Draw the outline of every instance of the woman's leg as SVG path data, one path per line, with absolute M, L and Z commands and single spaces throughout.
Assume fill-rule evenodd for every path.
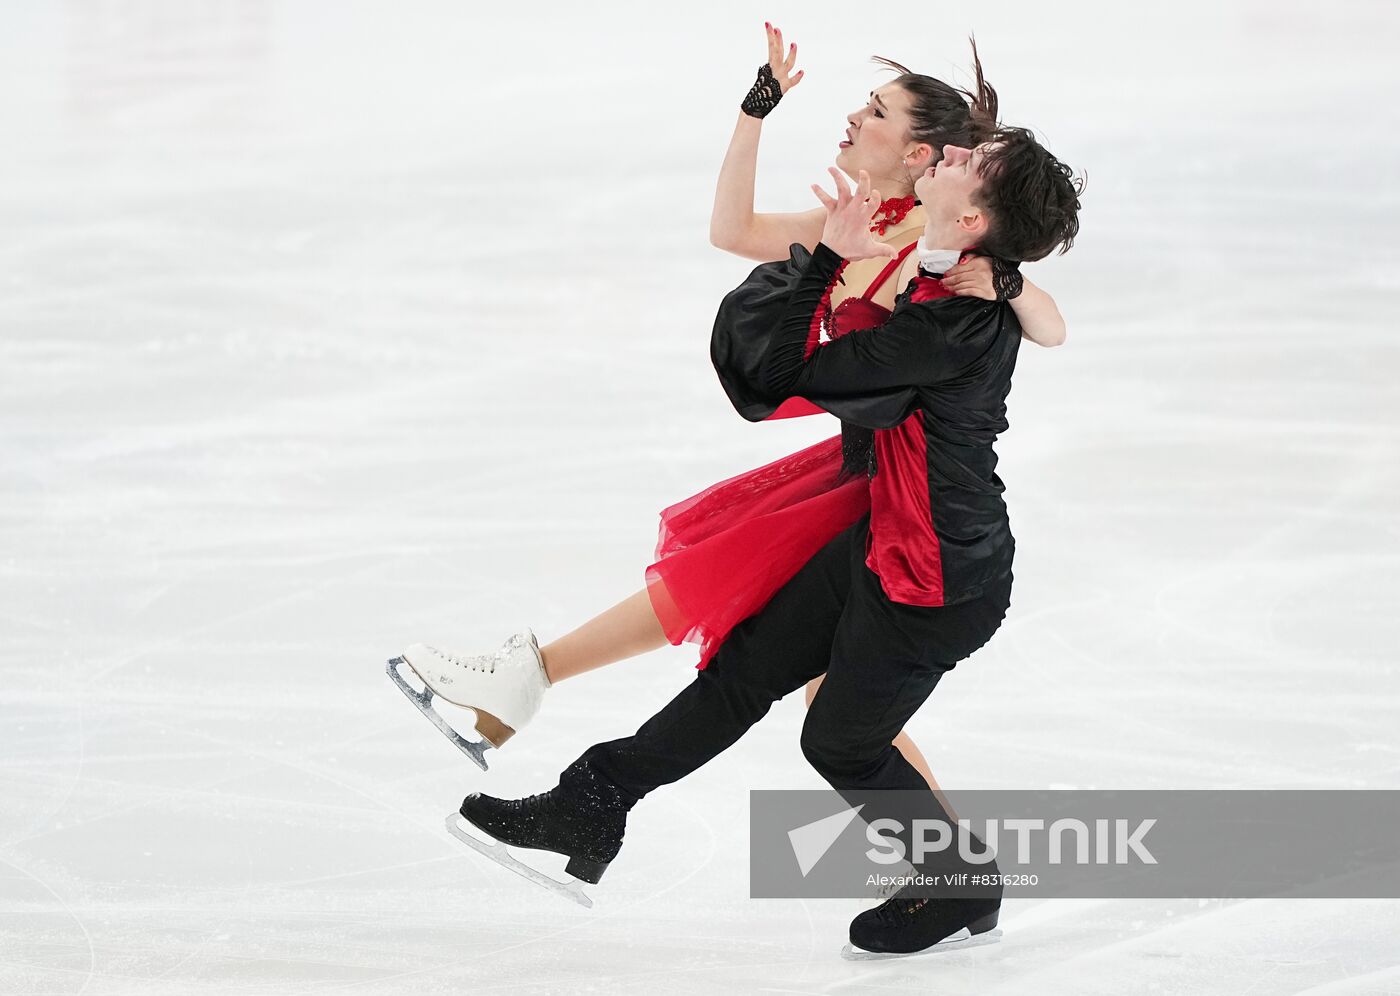
M 552 683 L 628 658 L 660 648 L 669 643 L 657 617 L 647 590 L 643 589 L 613 606 L 566 635 L 541 648 L 541 655 L 547 676 Z
M 936 792 L 941 791 L 924 756 L 906 732 L 901 731 L 891 743 L 929 784 L 930 788 Z M 804 692 L 806 704 L 809 708 L 823 679 L 822 675 L 807 683 Z

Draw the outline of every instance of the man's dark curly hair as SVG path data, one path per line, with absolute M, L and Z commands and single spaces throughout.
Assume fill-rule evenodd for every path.
M 984 150 L 979 172 L 983 180 L 973 196 L 974 205 L 987 211 L 989 228 L 978 246 L 983 252 L 1012 261 L 1040 260 L 1058 247 L 1062 254 L 1070 249 L 1079 230 L 1078 214 L 1085 181 L 1045 149 L 1027 128 L 1000 127 L 985 140 L 992 146 Z

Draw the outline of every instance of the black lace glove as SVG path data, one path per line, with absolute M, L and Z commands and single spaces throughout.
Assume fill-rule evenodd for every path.
M 1007 261 L 997 257 L 991 257 L 993 287 L 997 296 L 997 301 L 1008 301 L 1020 295 L 1023 289 L 1023 278 L 1019 271 L 1019 263 Z
M 762 119 L 777 105 L 782 96 L 781 86 L 767 62 L 759 67 L 756 81 L 740 106 L 742 111 L 751 116 Z

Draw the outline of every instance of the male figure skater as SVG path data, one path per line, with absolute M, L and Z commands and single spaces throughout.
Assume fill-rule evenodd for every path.
M 820 551 L 762 610 L 736 627 L 705 670 L 632 736 L 592 746 L 562 773 L 556 789 L 515 802 L 474 793 L 461 804 L 461 816 L 502 843 L 568 854 L 570 875 L 596 883 L 621 846 L 628 811 L 652 789 L 683 778 L 734 743 L 781 697 L 826 673 L 801 732 L 804 755 L 837 791 L 865 800 L 864 820 L 945 814 L 925 781 L 890 743 L 946 672 L 989 640 L 1009 607 L 1014 547 L 992 445 L 1001 430 L 1021 330 L 1008 303 L 948 295 L 935 278 L 969 248 L 1011 261 L 1034 260 L 1071 246 L 1078 229 L 1080 183 L 1027 130 L 1003 129 L 974 149 L 946 146 L 943 159 L 915 182 L 929 219 L 919 249 L 922 269 L 884 325 L 820 343 L 820 321 L 845 261 L 895 252 L 870 237 L 870 219 L 881 198 L 863 172 L 855 196 L 835 169 L 836 199 L 813 187 L 829 213 L 821 240 L 811 255 L 795 244 L 790 261 L 762 266 L 720 306 L 711 353 L 729 397 L 746 419 L 761 420 L 788 397 L 802 396 L 845 420 L 876 430 L 870 512 Z M 963 930 L 976 933 L 995 927 L 1001 886 L 961 898 L 928 898 L 926 887 L 904 890 L 851 923 L 851 945 L 872 952 L 915 952 Z M 922 792 L 923 812 L 870 801 L 872 789 Z

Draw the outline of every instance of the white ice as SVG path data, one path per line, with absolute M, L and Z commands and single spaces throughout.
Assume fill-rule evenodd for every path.
M 1060 156 L 1089 174 L 1079 246 L 1027 271 L 1059 299 L 1071 331 L 1063 349 L 1023 349 L 1001 454 L 1018 549 L 1014 608 L 994 642 L 947 678 L 910 728 L 949 787 L 1400 788 L 1397 666 L 1400 234 L 1399 11 L 1380 3 L 613 5 L 271 0 L 8 0 L 0 28 L 0 992 L 93 994 L 908 992 L 912 993 L 1400 993 L 1400 904 L 1390 901 L 1007 901 L 1002 943 L 915 962 L 848 963 L 837 956 L 858 903 L 747 899 L 747 788 L 820 786 L 797 749 L 802 703 L 786 700 L 735 749 L 635 810 L 626 847 L 586 912 L 537 891 L 451 841 L 441 823 L 467 791 L 538 792 L 588 743 L 626 734 L 692 677 L 693 649 L 673 647 L 556 688 L 536 723 L 480 774 L 411 708 L 383 675 L 383 660 L 415 639 L 488 650 L 523 623 L 552 638 L 640 587 L 664 505 L 835 431 L 816 419 L 754 427 L 733 414 L 707 363 L 715 303 L 750 266 L 709 246 L 706 226 L 719 164 L 771 18 L 796 42 L 808 77 L 764 126 L 758 207 L 807 209 L 851 112 L 887 77 L 867 60 L 878 53 L 966 83 L 966 35 L 974 28 L 1008 120 L 1035 126 Z

